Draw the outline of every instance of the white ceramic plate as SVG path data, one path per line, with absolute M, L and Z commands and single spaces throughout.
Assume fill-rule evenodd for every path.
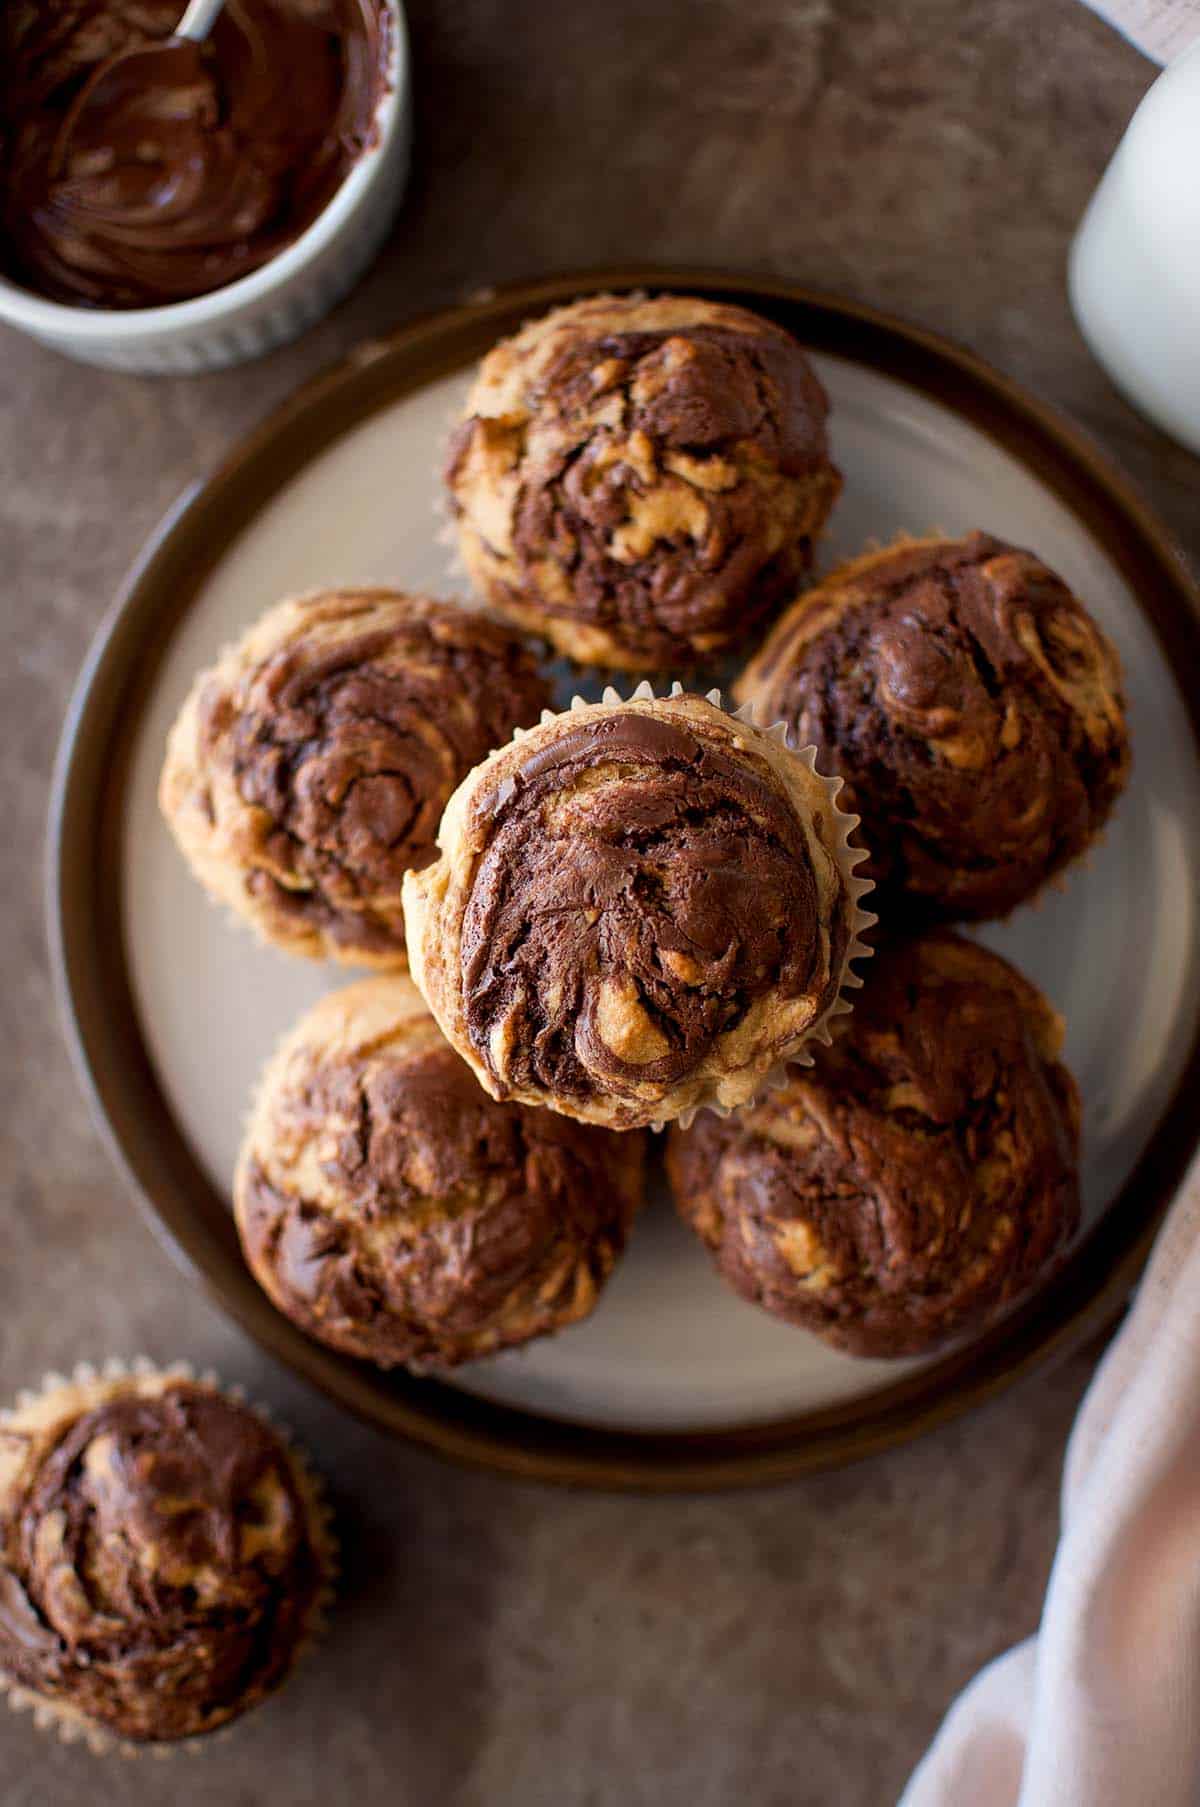
M 1196 915 L 1200 875 L 1200 772 L 1187 714 L 1163 652 L 1112 563 L 1078 518 L 1025 466 L 955 412 L 870 368 L 826 355 L 815 360 L 832 401 L 833 445 L 846 485 L 821 557 L 825 566 L 899 530 L 959 533 L 978 526 L 1037 550 L 1085 600 L 1122 652 L 1136 749 L 1132 783 L 1102 847 L 1050 898 L 983 937 L 1036 981 L 1068 1019 L 1067 1056 L 1083 1090 L 1086 1216 L 1094 1220 L 1121 1188 L 1180 1078 L 1200 1005 Z M 350 975 L 263 949 L 226 914 L 208 906 L 160 821 L 154 798 L 167 730 L 195 674 L 278 597 L 317 586 L 380 583 L 461 595 L 439 527 L 438 450 L 469 379 L 459 372 L 392 404 L 316 456 L 250 524 L 211 571 L 166 649 L 133 746 L 124 829 L 126 955 L 147 1042 L 170 1105 L 211 1182 L 227 1195 L 251 1085 L 279 1036 L 317 996 Z M 676 1221 L 664 1196 L 652 1206 L 592 1319 L 561 1335 L 457 1373 L 451 1384 L 502 1403 L 591 1425 L 670 1432 L 759 1423 L 860 1399 L 918 1364 L 853 1361 L 742 1303 L 716 1279 L 700 1246 Z M 579 687 L 563 675 L 560 701 Z
M 693 272 L 612 271 L 548 279 L 417 323 L 307 386 L 243 443 L 156 535 L 112 611 L 80 680 L 60 751 L 51 824 L 50 931 L 59 989 L 80 1069 L 108 1137 L 152 1223 L 187 1270 L 262 1343 L 345 1404 L 392 1432 L 507 1472 L 590 1485 L 674 1489 L 750 1483 L 831 1465 L 892 1444 L 965 1409 L 1097 1332 L 1122 1305 L 1198 1136 L 1193 1097 L 1200 1080 L 1200 599 L 1155 517 L 1074 430 L 965 351 L 870 310 L 792 287 Z M 1085 1095 L 1085 1227 L 1069 1259 L 1038 1293 L 975 1341 L 927 1363 L 853 1363 L 741 1303 L 724 1289 L 661 1197 L 651 1206 L 594 1318 L 557 1338 L 435 1382 L 349 1360 L 308 1339 L 265 1300 L 242 1261 L 228 1205 L 229 1179 L 254 1076 L 285 1026 L 346 972 L 313 967 L 262 948 L 203 899 L 158 820 L 154 794 L 166 730 L 195 672 L 280 595 L 314 586 L 374 581 L 453 592 L 458 588 L 438 533 L 438 450 L 475 358 L 527 316 L 588 290 L 642 287 L 705 293 L 769 312 L 813 350 L 834 402 L 834 449 L 847 483 L 822 555 L 825 564 L 898 531 L 987 529 L 1036 548 L 1082 593 L 1125 656 L 1135 743 L 1134 777 L 1104 846 L 1052 898 L 987 935 L 1043 986 L 1069 1020 L 1068 1051 Z

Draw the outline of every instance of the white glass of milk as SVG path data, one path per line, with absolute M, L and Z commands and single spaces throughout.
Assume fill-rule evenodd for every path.
M 1131 402 L 1189 448 L 1200 453 L 1200 42 L 1196 42 L 1165 70 L 1144 98 L 1087 209 L 1072 247 L 1069 272 L 1070 294 L 1077 321 L 1095 356 Z

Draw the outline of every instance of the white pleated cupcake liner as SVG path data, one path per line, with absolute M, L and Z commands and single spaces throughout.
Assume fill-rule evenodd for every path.
M 0 1430 L 58 1392 L 76 1389 L 95 1396 L 73 1408 L 82 1414 L 102 1402 L 111 1383 L 128 1383 L 132 1392 L 140 1381 L 186 1382 L 222 1395 L 254 1415 L 281 1440 L 304 1507 L 307 1525 L 322 1573 L 322 1582 L 311 1605 L 304 1631 L 291 1656 L 287 1671 L 272 1695 L 285 1687 L 293 1671 L 326 1636 L 340 1568 L 340 1555 L 333 1514 L 323 1480 L 289 1427 L 262 1401 L 251 1401 L 240 1383 L 224 1384 L 211 1368 L 199 1372 L 184 1359 L 163 1366 L 142 1355 L 127 1360 L 114 1356 L 97 1365 L 83 1360 L 67 1375 L 49 1370 L 38 1387 L 19 1390 L 11 1407 L 0 1408 Z M 84 1744 L 94 1756 L 165 1760 L 180 1753 L 194 1755 L 235 1735 L 242 1714 L 212 1732 L 176 1740 L 131 1741 L 71 1706 L 26 1688 L 0 1671 L 0 1694 L 14 1713 L 29 1713 L 38 1730 L 55 1734 L 64 1745 Z
M 777 1091 L 788 1083 L 788 1066 L 811 1065 L 814 1057 L 807 1045 L 812 1040 L 828 1046 L 831 1041 L 831 1021 L 853 1010 L 845 991 L 859 989 L 864 982 L 851 963 L 869 958 L 873 950 L 862 937 L 879 919 L 861 906 L 864 898 L 873 888 L 873 881 L 856 875 L 855 869 L 868 857 L 866 849 L 851 844 L 850 837 L 860 824 L 859 816 L 840 810 L 836 800 L 844 783 L 840 777 L 827 777 L 816 769 L 816 747 L 793 748 L 786 723 L 780 721 L 765 729 L 754 721 L 752 705 L 745 704 L 732 711 L 726 708 L 721 690 L 715 687 L 704 694 L 704 700 L 753 732 L 765 736 L 791 752 L 824 788 L 835 830 L 835 846 L 830 849 L 846 887 L 849 917 L 847 942 L 839 965 L 834 999 L 798 1044 L 766 1072 L 752 1097 L 736 1107 L 705 1099 L 675 1118 L 652 1121 L 649 1127 L 659 1132 L 671 1121 L 686 1130 L 701 1110 L 710 1110 L 723 1118 L 750 1105 L 766 1091 Z M 626 699 L 614 685 L 606 685 L 599 700 L 601 707 L 619 707 L 627 703 L 653 703 L 661 700 L 649 679 L 642 679 Z M 552 722 L 564 713 L 578 713 L 597 704 L 577 693 L 571 700 L 566 711 L 543 710 L 539 726 Z M 681 682 L 673 681 L 667 696 L 673 698 L 689 694 Z M 523 739 L 531 730 L 518 729 L 513 740 Z

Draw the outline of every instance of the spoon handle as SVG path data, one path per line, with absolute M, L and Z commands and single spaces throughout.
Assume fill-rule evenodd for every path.
M 174 35 L 194 42 L 204 42 L 224 4 L 224 0 L 190 0 Z

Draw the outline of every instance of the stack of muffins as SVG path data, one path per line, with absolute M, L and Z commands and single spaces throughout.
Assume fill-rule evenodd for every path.
M 1078 1224 L 1079 1097 L 1058 1056 L 1062 1026 L 1033 985 L 946 923 L 1006 915 L 1092 844 L 1126 779 L 1128 747 L 1117 657 L 1082 605 L 1038 558 L 986 535 L 903 540 L 804 586 L 842 480 L 829 457 L 826 396 L 804 352 L 782 327 L 742 309 L 685 297 L 591 297 L 534 322 L 484 358 L 450 447 L 445 477 L 459 548 L 481 609 L 381 590 L 324 593 L 278 604 L 196 684 L 171 735 L 161 792 L 166 817 L 200 880 L 281 947 L 378 971 L 324 1000 L 291 1031 L 264 1074 L 234 1182 L 237 1220 L 248 1264 L 278 1307 L 316 1339 L 382 1365 L 441 1368 L 552 1332 L 590 1312 L 627 1241 L 652 1157 L 645 1130 L 667 1126 L 666 1174 L 680 1214 L 711 1251 L 718 1273 L 752 1302 L 854 1353 L 919 1354 L 979 1326 L 1047 1269 Z M 525 633 L 539 636 L 577 666 L 648 675 L 633 692 L 557 712 Z M 729 710 L 706 685 L 748 651 Z
M 742 309 L 687 298 L 593 297 L 533 323 L 483 359 L 445 471 L 459 547 L 480 609 L 382 589 L 329 591 L 278 603 L 196 683 L 169 737 L 161 808 L 198 879 L 269 942 L 373 972 L 325 998 L 289 1032 L 262 1076 L 233 1183 L 236 1218 L 248 1266 L 280 1310 L 321 1343 L 384 1367 L 442 1370 L 563 1329 L 594 1309 L 641 1208 L 658 1128 L 675 1205 L 727 1283 L 750 1302 L 854 1355 L 921 1355 L 980 1329 L 1059 1260 L 1079 1220 L 1079 1103 L 1054 1010 L 1012 966 L 947 925 L 1007 915 L 1092 845 L 1123 787 L 1130 759 L 1117 657 L 1081 603 L 1036 556 L 989 537 L 907 539 L 809 582 L 815 546 L 842 487 L 828 451 L 826 396 L 802 350 L 781 327 Z M 305 1463 L 268 1423 L 210 1381 L 151 1370 L 56 1377 L 0 1419 L 0 1672 L 57 1724 L 101 1737 L 163 1744 L 223 1725 L 280 1683 L 315 1630 L 335 1565 L 327 1521 Z M 650 674 L 634 690 L 557 712 L 527 634 L 592 672 Z M 744 657 L 729 710 L 711 684 Z

